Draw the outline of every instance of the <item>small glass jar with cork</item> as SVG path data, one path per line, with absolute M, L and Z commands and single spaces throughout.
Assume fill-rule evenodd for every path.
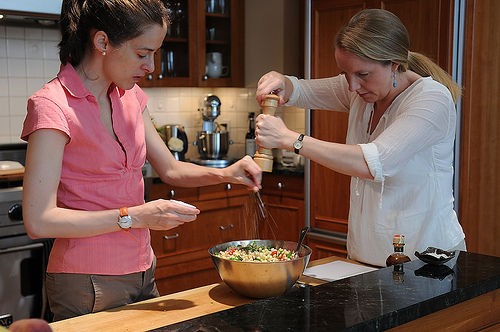
M 386 266 L 394 266 L 395 271 L 398 270 L 403 271 L 403 267 L 402 264 L 411 261 L 409 257 L 403 253 L 404 249 L 405 239 L 405 235 L 394 235 L 393 240 L 394 252 L 387 258 L 386 262 Z

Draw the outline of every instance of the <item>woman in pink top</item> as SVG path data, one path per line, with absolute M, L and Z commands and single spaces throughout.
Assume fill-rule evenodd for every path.
M 199 209 L 166 200 L 144 202 L 144 186 L 141 168 L 147 158 L 163 181 L 177 186 L 200 186 L 226 182 L 244 184 L 254 191 L 260 189 L 261 171 L 249 156 L 224 169 L 208 168 L 175 160 L 155 130 L 146 106 L 147 96 L 136 84 L 143 77 L 154 70 L 154 53 L 161 47 L 169 22 L 167 12 L 161 0 L 63 0 L 61 13 L 60 72 L 29 99 L 22 137 L 28 144 L 24 182 L 23 215 L 28 234 L 34 238 L 55 238 L 47 269 L 46 284 L 50 306 L 56 320 L 105 309 L 153 297 L 158 295 L 154 280 L 154 257 L 150 242 L 150 230 L 167 230 L 196 219 Z

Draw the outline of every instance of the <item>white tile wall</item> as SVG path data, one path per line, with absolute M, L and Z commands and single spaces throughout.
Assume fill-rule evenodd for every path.
M 58 58 L 57 44 L 60 38 L 59 30 L 44 28 L 29 28 L 6 26 L 0 24 L 0 143 L 9 143 L 20 142 L 20 135 L 26 110 L 26 102 L 29 97 L 57 74 L 60 64 Z M 248 126 L 248 112 L 260 113 L 259 107 L 255 99 L 255 89 L 239 88 L 149 88 L 144 89 L 148 96 L 148 109 L 156 125 L 161 126 L 167 124 L 180 124 L 184 126 L 188 135 L 189 145 L 187 157 L 194 160 L 199 157 L 197 149 L 193 144 L 202 125 L 202 119 L 200 114 L 197 110 L 201 107 L 204 97 L 209 94 L 216 94 L 221 100 L 221 114 L 216 122 L 226 123 L 233 143 L 229 148 L 228 157 L 233 158 L 241 158 L 244 154 L 244 139 Z M 292 130 L 303 132 L 304 128 L 304 110 L 288 107 L 287 110 L 280 109 L 278 113 Z
M 59 67 L 57 43 L 61 36 L 57 29 L 43 28 L 30 28 L 0 25 L 0 143 L 10 143 L 21 142 L 20 135 L 26 111 L 26 104 L 28 97 L 41 88 L 44 83 L 51 79 L 57 74 Z

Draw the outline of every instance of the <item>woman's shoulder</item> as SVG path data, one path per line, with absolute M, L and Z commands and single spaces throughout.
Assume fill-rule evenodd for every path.
M 43 85 L 42 87 L 29 97 L 29 100 L 49 100 L 56 103 L 59 101 L 66 99 L 66 95 L 62 86 L 59 81 L 57 77 L 51 80 Z
M 415 81 L 410 87 L 410 93 L 417 95 L 424 95 L 437 97 L 441 96 L 441 97 L 449 99 L 453 101 L 451 94 L 447 87 L 435 80 L 430 76 L 428 77 L 422 77 Z

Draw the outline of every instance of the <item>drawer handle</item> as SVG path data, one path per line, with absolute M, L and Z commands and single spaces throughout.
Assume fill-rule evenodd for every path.
M 169 240 L 178 238 L 179 236 L 179 234 L 177 233 L 173 235 L 165 235 L 164 238 L 165 240 Z
M 283 183 L 279 182 L 277 185 L 279 189 L 283 189 L 285 187 Z
M 171 190 L 170 191 L 170 196 L 172 199 L 175 195 L 175 193 L 173 189 Z
M 229 182 L 226 186 L 227 191 L 228 190 L 231 190 L 232 188 L 231 184 Z
M 231 224 L 227 226 L 226 227 L 221 225 L 219 227 L 220 229 L 224 231 L 224 230 L 228 230 L 233 228 L 234 226 L 235 225 Z

